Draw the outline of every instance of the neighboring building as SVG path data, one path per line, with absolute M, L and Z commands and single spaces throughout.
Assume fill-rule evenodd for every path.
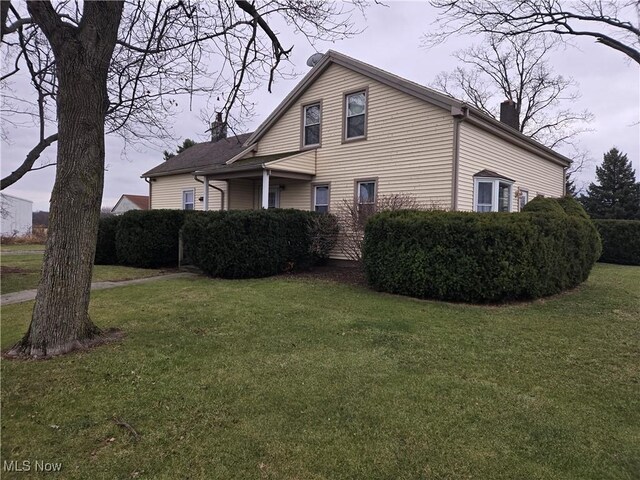
M 483 211 L 515 211 L 536 195 L 558 197 L 564 194 L 565 172 L 571 160 L 519 133 L 514 103 L 503 102 L 500 122 L 460 101 L 336 52 L 329 50 L 255 132 L 227 139 L 220 116 L 212 128 L 212 142 L 196 145 L 142 175 L 150 182 L 151 208 L 218 209 L 253 209 L 263 207 L 297 208 L 306 210 L 333 211 L 344 198 L 361 204 L 374 203 L 380 195 L 409 193 L 422 203 L 452 210 Z M 205 190 L 204 181 L 213 187 Z
M 133 210 L 149 210 L 149 196 L 123 194 L 114 207 L 112 208 L 111 213 L 115 215 L 120 215 L 128 211 Z
M 0 205 L 2 213 L 0 223 L 1 226 L 0 231 L 1 236 L 10 236 L 15 235 L 22 236 L 32 234 L 32 210 L 33 202 L 29 200 L 24 199 L 3 193 L 0 193 Z

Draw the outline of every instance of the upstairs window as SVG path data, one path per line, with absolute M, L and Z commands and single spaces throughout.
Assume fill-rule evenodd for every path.
M 320 144 L 321 114 L 321 107 L 319 103 L 305 106 L 303 110 L 303 146 L 311 146 Z
M 191 190 L 184 190 L 182 194 L 183 198 L 183 210 L 194 210 L 195 204 L 195 193 L 193 189 L 189 189 Z
M 509 212 L 513 211 L 512 200 L 512 189 L 514 181 L 488 170 L 483 170 L 474 176 L 474 211 L 479 212 Z
M 314 187 L 314 211 L 322 213 L 326 213 L 329 209 L 329 185 L 318 185 Z
M 346 95 L 345 106 L 346 117 L 345 124 L 345 140 L 360 138 L 364 138 L 366 134 L 366 91 L 362 91 Z

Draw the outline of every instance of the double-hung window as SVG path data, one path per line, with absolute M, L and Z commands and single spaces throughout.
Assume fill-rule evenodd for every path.
M 321 106 L 319 102 L 315 104 L 308 105 L 303 108 L 303 147 L 320 145 L 321 119 Z
M 366 109 L 367 105 L 366 96 L 366 90 L 346 95 L 345 100 L 345 112 L 346 116 L 345 121 L 345 127 L 344 136 L 345 140 L 363 138 L 366 136 L 366 120 L 367 113 Z
M 315 185 L 314 188 L 314 211 L 322 213 L 325 213 L 329 211 L 329 185 Z
M 360 214 L 364 214 L 366 216 L 373 213 L 375 209 L 376 197 L 376 182 L 373 180 L 369 180 L 365 181 L 358 181 L 356 186 L 357 192 L 357 200 L 358 210 Z
M 194 210 L 195 206 L 195 193 L 193 189 L 188 189 L 190 190 L 184 190 L 182 193 L 182 200 L 183 210 Z
M 509 212 L 513 211 L 512 200 L 512 190 L 514 181 L 488 171 L 484 171 L 474 177 L 474 211 L 479 212 Z M 496 176 L 489 176 L 491 174 Z

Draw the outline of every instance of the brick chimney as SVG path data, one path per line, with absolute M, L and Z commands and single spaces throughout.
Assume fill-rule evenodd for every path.
M 218 111 L 216 115 L 216 119 L 211 125 L 211 141 L 214 142 L 227 138 L 227 128 L 226 124 L 222 121 L 222 113 Z
M 500 121 L 517 130 L 519 130 L 519 120 L 518 107 L 517 103 L 512 100 L 507 99 L 501 103 L 500 108 Z

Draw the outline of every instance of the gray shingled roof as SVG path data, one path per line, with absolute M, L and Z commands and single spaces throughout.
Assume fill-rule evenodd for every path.
M 514 182 L 516 181 L 512 179 L 502 175 L 494 171 L 486 169 L 484 169 L 474 174 L 474 178 L 475 177 L 494 178 L 507 180 L 508 181 Z
M 230 165 L 222 164 L 215 165 L 209 168 L 198 170 L 198 174 L 213 174 L 225 172 L 232 172 L 245 170 L 259 166 L 266 163 L 292 156 L 302 152 L 299 151 L 295 151 L 291 152 L 287 152 L 276 154 L 252 157 L 237 160 Z
M 223 164 L 238 154 L 243 150 L 243 144 L 252 134 L 248 133 L 232 137 L 216 142 L 207 142 L 199 143 L 187 149 L 181 153 L 162 163 L 141 175 L 141 177 L 152 177 L 177 174 L 182 173 L 192 173 L 201 169 L 218 165 Z

